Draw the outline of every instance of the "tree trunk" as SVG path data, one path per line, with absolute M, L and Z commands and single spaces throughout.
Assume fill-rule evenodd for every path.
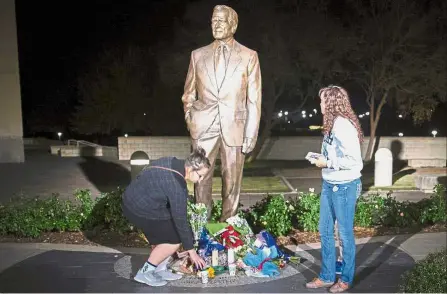
M 381 113 L 381 111 L 387 100 L 388 92 L 387 90 L 383 95 L 377 108 L 377 110 L 375 110 L 374 97 L 372 97 L 370 113 L 370 139 L 368 145 L 367 151 L 365 155 L 365 160 L 369 161 L 370 160 L 372 159 L 373 154 L 372 154 L 375 141 L 375 137 L 378 124 L 380 119 Z
M 372 159 L 372 154 L 375 141 L 375 135 L 377 126 L 377 122 L 373 120 L 371 120 L 370 134 L 370 138 L 365 156 L 365 160 L 367 160 L 368 161 Z

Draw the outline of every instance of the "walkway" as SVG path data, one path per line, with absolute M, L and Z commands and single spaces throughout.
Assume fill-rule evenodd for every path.
M 248 292 L 279 292 L 283 293 L 312 292 L 304 287 L 305 282 L 314 277 L 319 270 L 320 260 L 319 243 L 288 247 L 302 258 L 302 263 L 295 267 L 289 266 L 280 278 L 255 281 L 248 279 L 243 275 L 235 277 L 222 277 L 203 286 L 198 278 L 188 278 L 161 288 L 152 288 L 129 280 L 148 256 L 144 249 L 114 249 L 105 247 L 47 244 L 0 244 L 0 292 L 120 292 L 231 292 L 235 293 Z M 357 240 L 357 268 L 355 284 L 351 292 L 396 292 L 402 274 L 429 253 L 446 246 L 446 233 L 428 233 L 424 234 L 375 237 Z

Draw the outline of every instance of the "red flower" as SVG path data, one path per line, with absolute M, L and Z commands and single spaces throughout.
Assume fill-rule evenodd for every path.
M 231 225 L 225 228 L 228 229 L 221 234 L 223 245 L 227 248 L 236 248 L 242 245 L 244 245 L 243 241 L 239 238 L 240 234 L 236 231 L 234 229 Z

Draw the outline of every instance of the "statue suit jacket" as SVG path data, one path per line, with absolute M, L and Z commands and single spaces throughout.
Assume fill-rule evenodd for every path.
M 257 53 L 233 40 L 234 44 L 230 54 L 226 74 L 220 89 L 216 84 L 214 64 L 214 58 L 215 48 L 219 45 L 216 41 L 207 46 L 194 50 L 192 53 L 182 98 L 184 104 L 185 118 L 192 139 L 200 139 L 207 131 L 216 117 L 220 116 L 221 133 L 225 142 L 228 146 L 241 146 L 245 136 L 257 140 L 261 111 L 261 72 Z

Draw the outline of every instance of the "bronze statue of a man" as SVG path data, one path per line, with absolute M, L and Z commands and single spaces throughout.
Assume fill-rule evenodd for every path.
M 224 5 L 214 7 L 211 23 L 212 31 L 215 41 L 208 45 L 192 52 L 182 98 L 184 104 L 185 118 L 192 140 L 193 147 L 201 146 L 205 150 L 212 166 L 199 184 L 195 186 L 195 193 L 196 201 L 205 204 L 208 209 L 208 216 L 211 216 L 212 200 L 212 186 L 213 170 L 217 155 L 220 153 L 222 177 L 222 198 L 223 204 L 221 222 L 236 214 L 239 202 L 245 155 L 251 152 L 254 148 L 257 140 L 261 111 L 261 72 L 257 53 L 235 41 L 233 37 L 238 25 L 238 14 L 231 8 Z

